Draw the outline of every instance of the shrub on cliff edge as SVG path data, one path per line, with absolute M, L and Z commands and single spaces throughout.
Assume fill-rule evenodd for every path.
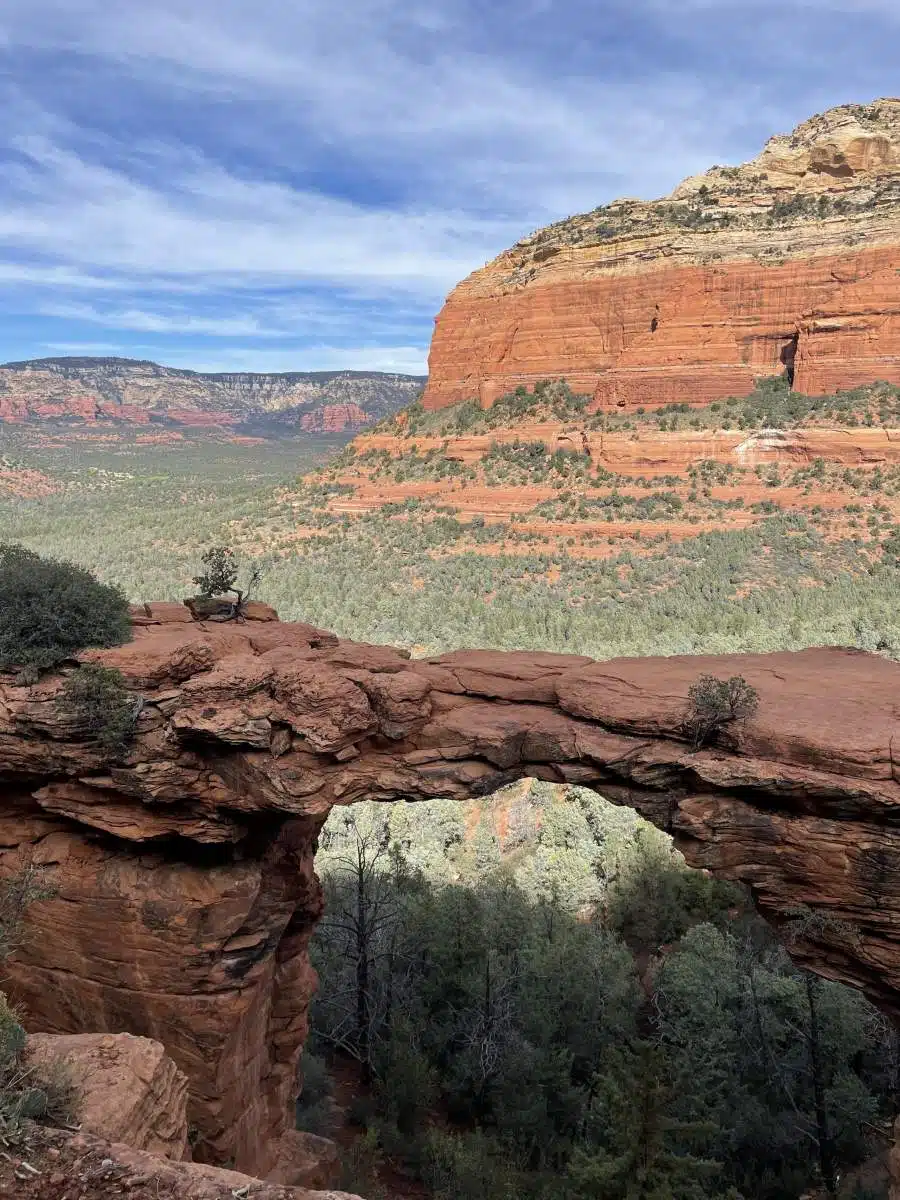
M 61 713 L 73 716 L 81 728 L 112 756 L 117 756 L 124 752 L 132 732 L 141 701 L 129 692 L 120 671 L 97 664 L 84 664 L 65 681 L 59 700 Z
M 131 633 L 127 599 L 119 587 L 102 584 L 88 571 L 71 562 L 42 557 L 18 544 L 0 543 L 0 669 L 18 668 L 35 669 L 50 667 L 85 648 L 112 646 L 126 641 Z
M 206 570 L 192 580 L 200 590 L 199 600 L 204 604 L 204 608 L 192 603 L 192 611 L 200 610 L 211 619 L 241 619 L 244 607 L 248 600 L 252 589 L 259 583 L 261 572 L 257 566 L 252 569 L 246 586 L 242 589 L 237 587 L 239 572 L 234 552 L 230 547 L 213 546 L 200 557 Z M 213 602 L 224 596 L 231 592 L 237 599 L 216 606 Z M 212 605 L 209 612 L 204 611 Z
M 758 707 L 758 693 L 741 675 L 722 680 L 710 675 L 704 675 L 689 689 L 687 710 L 683 723 L 683 732 L 692 739 L 695 750 L 708 744 L 725 725 L 735 720 L 748 718 L 756 712 Z

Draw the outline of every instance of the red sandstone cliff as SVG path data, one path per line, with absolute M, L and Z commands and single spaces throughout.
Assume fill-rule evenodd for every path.
M 803 905 L 852 926 L 850 939 L 825 922 L 793 949 L 798 959 L 824 974 L 859 986 L 891 1015 L 900 1014 L 900 902 L 893 884 L 900 861 L 900 791 L 893 747 L 900 665 L 877 656 L 835 649 L 723 658 L 636 659 L 599 663 L 577 656 L 466 651 L 418 661 L 393 648 L 350 643 L 302 624 L 193 622 L 181 606 L 159 604 L 142 613 L 131 644 L 87 655 L 118 667 L 145 701 L 133 746 L 115 765 L 57 708 L 58 675 L 27 688 L 8 675 L 0 678 L 0 873 L 30 862 L 55 870 L 59 896 L 30 909 L 32 937 L 10 965 L 8 989 L 24 1005 L 32 1028 L 54 1032 L 124 1030 L 159 1040 L 189 1080 L 189 1119 L 199 1131 L 198 1156 L 262 1176 L 289 1153 L 291 1105 L 314 979 L 306 952 L 323 901 L 313 865 L 316 836 L 331 806 L 357 800 L 473 796 L 523 775 L 587 784 L 672 831 L 690 863 L 749 884 L 761 911 L 777 925 Z M 688 688 L 702 672 L 744 675 L 760 693 L 759 714 L 715 748 L 693 751 L 678 731 Z
M 342 432 L 346 430 L 362 429 L 369 421 L 366 412 L 356 404 L 350 404 L 329 404 L 303 415 L 300 422 L 301 428 L 307 432 Z
M 754 377 L 793 369 L 796 390 L 814 395 L 881 379 L 900 383 L 900 99 L 884 99 L 869 105 L 846 105 L 806 121 L 790 135 L 772 138 L 758 158 L 738 168 L 718 167 L 682 183 L 667 199 L 650 203 L 625 200 L 558 223 L 524 239 L 456 286 L 439 314 L 430 351 L 425 407 L 434 409 L 478 396 L 486 404 L 517 385 L 563 376 L 575 390 L 594 394 L 597 403 L 632 408 L 685 400 L 700 402 L 751 391 Z

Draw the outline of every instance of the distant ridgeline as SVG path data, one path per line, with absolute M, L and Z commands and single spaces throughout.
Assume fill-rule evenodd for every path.
M 262 436 L 353 431 L 366 427 L 406 406 L 421 392 L 427 377 L 392 373 L 352 371 L 269 373 L 204 373 L 165 367 L 149 361 L 120 358 L 60 357 L 6 363 L 0 367 L 0 423 L 23 424 L 49 422 L 92 426 L 117 425 L 219 428 L 224 431 Z

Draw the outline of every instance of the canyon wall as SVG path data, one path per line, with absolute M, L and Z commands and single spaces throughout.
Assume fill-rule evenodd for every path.
M 313 865 L 317 833 L 334 803 L 483 795 L 521 775 L 588 785 L 671 831 L 691 864 L 750 885 L 760 911 L 778 926 L 808 908 L 820 917 L 791 948 L 799 963 L 860 988 L 893 1017 L 900 1013 L 899 786 L 894 761 L 900 665 L 875 655 L 836 649 L 716 658 L 631 659 L 606 662 L 535 652 L 464 651 L 418 661 L 395 649 L 347 642 L 306 625 L 253 620 L 241 625 L 195 622 L 181 605 L 152 605 L 137 612 L 132 643 L 83 656 L 118 668 L 144 703 L 129 753 L 112 764 L 58 702 L 59 674 L 27 687 L 10 674 L 0 677 L 0 873 L 8 875 L 29 864 L 50 869 L 59 892 L 30 909 L 28 941 L 9 966 L 7 989 L 26 1009 L 30 1028 L 51 1032 L 126 1031 L 160 1040 L 190 1082 L 189 1120 L 197 1132 L 195 1157 L 262 1176 L 289 1156 L 297 1062 L 307 1030 L 307 1006 L 316 981 L 306 949 L 323 901 Z M 680 730 L 688 687 L 702 673 L 743 675 L 760 693 L 758 716 L 727 731 L 715 747 L 694 751 Z
M 436 318 L 424 405 L 432 410 L 477 397 L 485 406 L 518 385 L 532 386 L 538 379 L 564 377 L 575 391 L 592 394 L 595 405 L 632 409 L 678 402 L 702 403 L 751 391 L 755 377 L 789 372 L 798 392 L 820 394 L 877 380 L 900 383 L 900 100 L 884 99 L 869 105 L 845 105 L 806 121 L 790 135 L 773 137 L 757 158 L 739 167 L 718 167 L 683 182 L 670 196 L 655 202 L 624 200 L 552 225 L 524 239 L 457 285 Z

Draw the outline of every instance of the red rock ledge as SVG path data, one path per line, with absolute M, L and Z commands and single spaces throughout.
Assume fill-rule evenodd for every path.
M 798 960 L 827 976 L 859 986 L 888 1013 L 900 1014 L 900 791 L 892 747 L 899 734 L 900 664 L 854 650 L 822 649 L 767 655 L 622 659 L 607 662 L 536 652 L 461 651 L 422 661 L 394 648 L 354 643 L 301 623 L 193 621 L 180 605 L 152 605 L 141 610 L 132 643 L 81 656 L 117 667 L 145 702 L 128 755 L 114 766 L 56 708 L 60 674 L 28 687 L 0 675 L 0 872 L 10 873 L 27 860 L 57 868 L 58 897 L 33 906 L 29 942 L 11 965 L 9 988 L 27 1010 L 29 1028 L 54 1032 L 125 1031 L 159 1040 L 189 1080 L 189 1120 L 201 1133 L 194 1157 L 264 1177 L 283 1156 L 310 998 L 316 983 L 306 950 L 323 901 L 313 862 L 317 833 L 334 803 L 480 795 L 522 775 L 588 785 L 672 831 L 690 863 L 751 886 L 760 911 L 778 926 L 801 904 L 850 925 L 850 936 L 826 923 L 793 949 Z M 688 687 L 703 672 L 744 676 L 760 693 L 759 715 L 729 733 L 726 744 L 694 753 L 678 732 Z

